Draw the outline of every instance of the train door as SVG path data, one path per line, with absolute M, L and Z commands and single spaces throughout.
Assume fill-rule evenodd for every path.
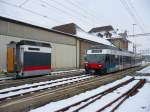
M 17 58 L 20 58 L 20 63 L 19 66 L 21 67 L 18 68 L 20 72 L 18 75 L 23 75 L 23 69 L 24 57 L 24 48 L 22 47 L 21 46 L 19 50 L 20 54 L 19 52 L 20 56 Z
M 11 73 L 14 72 L 15 67 L 14 64 L 14 59 L 15 55 L 14 52 L 14 48 L 10 47 L 8 47 L 7 50 L 7 72 Z
M 110 68 L 111 64 L 110 56 L 107 54 L 106 53 L 105 65 L 107 66 L 105 66 L 107 70 L 107 72 L 110 72 Z
M 119 70 L 122 70 L 123 68 L 123 62 L 122 59 L 123 61 L 122 57 L 124 56 L 120 55 L 119 56 Z

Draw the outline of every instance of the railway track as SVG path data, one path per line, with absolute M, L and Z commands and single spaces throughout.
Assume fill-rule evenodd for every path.
M 112 101 L 103 107 L 97 110 L 96 112 L 100 112 L 104 110 L 114 104 L 119 101 L 119 103 L 113 107 L 110 111 L 113 112 L 126 100 L 131 96 L 135 94 L 138 90 L 140 88 L 145 84 L 146 80 L 145 79 L 141 79 L 141 81 L 140 79 L 136 85 L 135 85 L 130 89 L 117 98 Z
M 25 85 L 17 87 L 8 88 L 6 89 L 0 90 L 0 101 L 2 101 L 9 98 L 10 100 L 10 98 L 18 96 L 35 92 L 43 90 L 50 89 L 58 87 L 62 86 L 61 87 L 69 84 L 74 83 L 81 81 L 88 80 L 88 79 L 93 77 L 95 76 L 81 75 L 81 76 L 77 76 L 61 79 L 48 81 L 44 82 L 29 84 L 30 85 Z
M 93 77 L 86 80 L 76 81 L 78 82 L 67 84 L 62 85 L 64 86 L 57 86 L 53 87 L 50 89 L 42 89 L 37 91 L 33 93 L 34 92 L 27 92 L 31 94 L 25 94 L 21 95 L 21 94 L 12 98 L 4 98 L 2 102 L 0 102 L 0 111 L 6 112 L 10 111 L 15 112 L 24 111 L 28 111 L 32 109 L 32 108 L 36 108 L 40 106 L 44 105 L 49 102 L 54 101 L 60 100 L 66 98 L 73 96 L 82 92 L 96 88 L 100 86 L 111 82 L 121 78 L 127 75 L 132 75 L 138 70 L 142 68 L 140 67 L 135 67 L 137 68 L 133 68 L 122 71 L 115 73 L 113 73 L 102 76 Z
M 0 80 L 0 89 L 4 89 L 7 88 L 21 85 L 26 84 L 39 83 L 37 82 L 46 81 L 53 80 L 63 78 L 71 77 L 76 75 L 76 76 L 84 74 L 84 71 L 82 70 L 78 70 L 80 71 L 76 71 L 64 72 L 64 73 L 62 72 L 54 73 L 51 75 L 42 76 L 34 77 L 19 79 L 13 79 L 7 80 L 3 79 L 5 80 Z
M 82 100 L 70 105 L 55 111 L 56 112 L 77 112 L 85 108 L 91 104 L 95 102 L 110 93 L 111 93 L 117 89 L 130 83 L 136 79 L 132 78 L 128 80 L 116 85 L 115 86 L 108 89 L 95 95 L 94 95 Z M 119 100 L 121 99 L 121 101 L 114 107 L 113 108 L 113 109 L 108 111 L 113 112 L 128 98 L 128 97 L 132 95 L 136 92 L 138 88 L 142 87 L 144 85 L 145 81 L 144 79 L 140 80 L 139 79 L 138 83 L 126 92 L 124 93 L 120 96 L 103 107 L 97 110 L 96 112 L 100 112 L 107 108 L 108 107 L 115 103 Z

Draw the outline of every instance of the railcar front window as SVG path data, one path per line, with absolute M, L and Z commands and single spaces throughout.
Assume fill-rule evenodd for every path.
M 51 65 L 51 53 L 40 53 L 36 52 L 38 53 L 32 52 L 25 52 L 24 55 L 24 67 L 29 66 L 47 66 Z
M 92 63 L 104 63 L 105 57 L 105 55 L 101 54 L 87 54 L 86 59 L 87 62 Z

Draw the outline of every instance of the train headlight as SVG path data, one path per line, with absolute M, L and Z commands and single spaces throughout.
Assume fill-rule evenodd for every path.
M 85 66 L 88 67 L 88 64 L 86 62 Z
M 85 66 L 88 67 L 88 62 L 85 62 Z
M 102 67 L 101 63 L 99 66 L 98 64 L 98 67 Z

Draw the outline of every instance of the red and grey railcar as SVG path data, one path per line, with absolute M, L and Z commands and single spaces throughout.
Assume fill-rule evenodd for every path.
M 37 42 L 33 41 L 21 40 L 22 41 L 15 43 L 17 42 L 11 42 L 8 44 L 7 51 L 7 71 L 12 74 L 14 74 L 17 78 L 20 77 L 24 77 L 40 75 L 50 74 L 51 72 L 51 45 L 49 43 Z
M 103 48 L 103 49 L 100 47 L 93 47 L 90 49 L 88 49 L 86 54 L 85 61 L 85 67 L 86 73 L 103 74 L 117 71 L 132 67 L 140 65 L 141 61 L 141 60 L 140 56 L 132 52 L 120 50 L 120 49 L 112 47 L 110 48 Z

